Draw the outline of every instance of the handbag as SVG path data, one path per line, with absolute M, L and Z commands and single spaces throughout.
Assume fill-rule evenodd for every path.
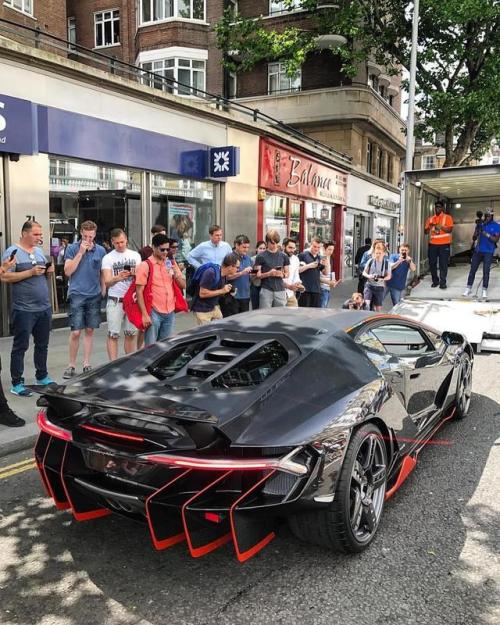
M 136 280 L 134 278 L 123 299 L 123 309 L 129 321 L 141 331 L 145 331 L 142 321 L 142 314 L 137 302 L 136 285 Z M 153 266 L 150 260 L 148 259 L 144 262 L 148 262 L 149 269 L 147 282 L 144 288 L 143 295 L 145 306 L 149 315 L 151 313 L 152 305 L 152 278 Z
M 175 301 L 175 313 L 182 312 L 188 312 L 189 310 L 188 304 L 186 300 L 183 295 L 182 291 L 175 281 L 174 277 L 172 282 L 173 286 L 173 289 Z

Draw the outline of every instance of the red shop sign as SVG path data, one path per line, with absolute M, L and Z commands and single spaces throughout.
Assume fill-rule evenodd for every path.
M 345 204 L 347 199 L 347 174 L 316 162 L 299 153 L 293 153 L 283 147 L 273 144 L 261 139 L 260 148 L 261 165 L 259 186 L 268 190 L 281 192 L 296 195 L 302 198 L 310 198 L 332 203 Z

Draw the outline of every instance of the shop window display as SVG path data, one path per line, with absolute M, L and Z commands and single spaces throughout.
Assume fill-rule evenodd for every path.
M 332 208 L 331 206 L 317 202 L 305 201 L 306 222 L 305 243 L 310 242 L 312 238 L 317 236 L 324 240 L 331 240 L 333 231 Z
M 265 232 L 273 228 L 279 232 L 281 239 L 288 237 L 287 212 L 287 199 L 288 198 L 276 195 L 271 195 L 266 198 L 264 206 L 264 218 Z

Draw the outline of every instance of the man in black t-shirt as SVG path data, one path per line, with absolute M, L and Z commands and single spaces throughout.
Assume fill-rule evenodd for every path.
M 283 278 L 288 278 L 290 261 L 287 255 L 279 250 L 280 234 L 275 230 L 269 230 L 266 235 L 266 243 L 267 247 L 266 251 L 257 255 L 254 267 L 257 271 L 257 278 L 261 279 L 261 286 L 259 304 L 259 308 L 266 308 L 286 306 L 287 300 L 286 289 Z
M 299 271 L 302 282 L 305 288 L 305 290 L 299 299 L 299 307 L 321 307 L 321 283 L 320 276 L 322 272 L 326 274 L 327 272 L 325 260 L 320 257 L 321 241 L 320 237 L 314 237 L 311 242 L 310 248 L 299 255 L 299 260 L 301 264 Z

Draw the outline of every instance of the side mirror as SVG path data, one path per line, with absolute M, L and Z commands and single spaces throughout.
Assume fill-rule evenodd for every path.
M 464 341 L 464 337 L 460 334 L 455 332 L 444 331 L 441 336 L 444 343 L 448 346 L 457 346 L 462 345 Z

